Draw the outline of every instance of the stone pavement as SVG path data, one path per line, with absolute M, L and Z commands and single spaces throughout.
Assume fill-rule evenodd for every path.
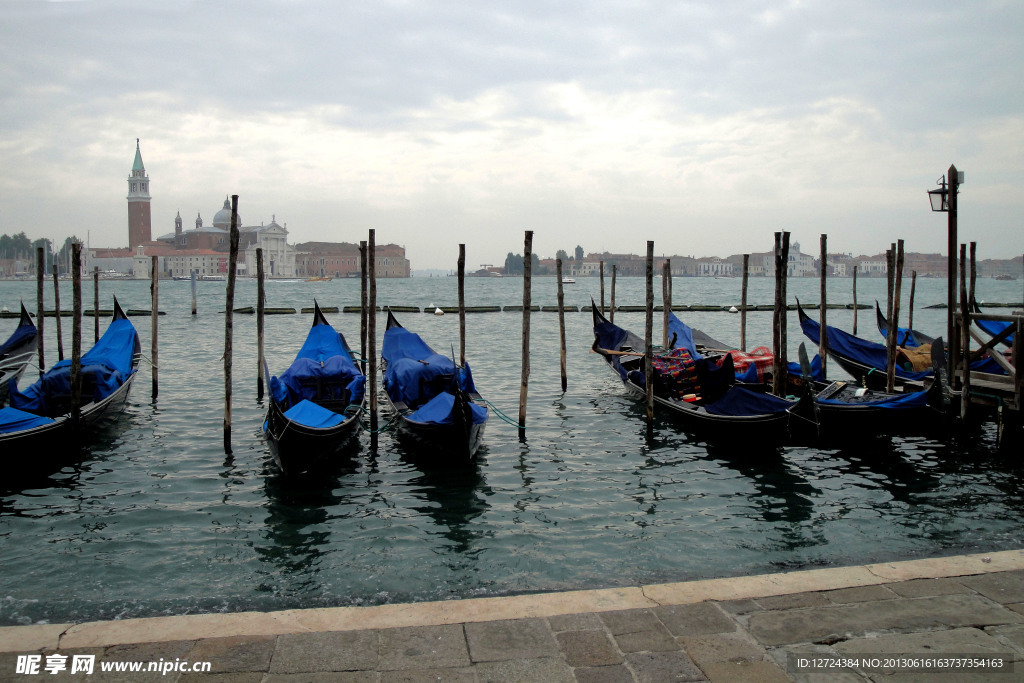
M 1024 551 L 1016 551 L 627 588 L 399 605 L 154 618 L 77 624 L 49 624 L 0 628 L 0 681 L 161 681 L 220 683 L 485 681 L 598 682 L 697 681 L 1024 680 Z M 106 672 L 103 666 L 137 663 L 167 670 Z M 91 655 L 92 673 L 71 673 L 74 656 Z M 193 672 L 191 666 L 209 662 L 209 671 Z

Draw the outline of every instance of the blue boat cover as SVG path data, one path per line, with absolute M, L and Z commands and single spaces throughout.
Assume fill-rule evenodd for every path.
M 455 396 L 451 393 L 443 392 L 438 394 L 412 413 L 408 415 L 406 419 L 415 422 L 441 425 L 454 424 L 455 420 L 454 412 L 455 402 Z M 467 402 L 470 408 L 472 424 L 484 424 L 487 419 L 487 408 L 471 402 Z
M 868 367 L 883 371 L 887 368 L 887 352 L 885 346 L 856 337 L 829 325 L 828 330 L 828 346 L 841 355 Z M 993 359 L 986 357 L 971 364 L 971 370 L 993 374 L 1005 374 L 1005 370 Z M 801 326 L 805 336 L 815 343 L 819 343 L 820 331 L 820 323 L 804 316 L 801 320 Z M 929 370 L 917 372 L 906 370 L 897 364 L 895 376 L 911 380 L 919 380 L 932 376 L 933 370 Z
M 272 377 L 270 384 L 271 398 L 282 407 L 296 406 L 304 400 L 344 400 L 347 396 L 349 404 L 358 404 L 362 402 L 365 390 L 365 378 L 352 359 L 341 335 L 329 325 L 319 324 L 312 327 L 291 366 L 278 377 Z
M 904 409 L 916 407 L 923 407 L 927 405 L 928 395 L 928 391 L 919 391 L 897 396 L 889 396 L 873 401 L 869 401 L 859 402 L 853 405 L 860 406 L 865 406 L 892 409 Z M 815 399 L 820 404 L 827 405 L 848 406 L 852 404 L 839 400 L 828 399 Z
M 138 334 L 129 319 L 119 319 L 111 322 L 101 338 L 81 359 L 82 371 L 83 401 L 99 401 L 114 393 L 134 373 L 133 358 L 139 347 Z M 15 408 L 42 415 L 60 413 L 66 410 L 64 403 L 71 392 L 71 359 L 66 359 L 57 363 L 35 383 L 21 393 L 12 382 L 10 396 L 10 405 Z
M 313 428 L 324 429 L 336 426 L 345 421 L 344 416 L 329 410 L 308 400 L 303 399 L 297 404 L 283 413 L 285 418 L 299 424 Z
M 669 326 L 668 335 L 670 340 L 674 339 L 674 348 L 681 348 L 686 349 L 689 353 L 691 358 L 702 358 L 703 356 L 697 352 L 691 328 L 680 320 L 674 313 L 669 313 Z
M 386 363 L 384 378 L 384 387 L 393 401 L 403 402 L 411 408 L 417 408 L 429 402 L 440 393 L 446 392 L 454 380 L 464 392 L 476 392 L 469 364 L 457 371 L 453 359 L 434 352 L 418 335 L 396 325 L 386 330 L 382 345 L 382 356 Z
M 595 325 L 594 330 L 597 346 L 603 349 L 616 350 L 620 348 L 628 337 L 628 332 L 624 329 L 617 326 L 609 322 L 600 322 Z M 611 366 L 620 374 L 621 380 L 626 380 L 626 371 L 618 361 L 614 357 Z
M 10 407 L 0 408 L 0 433 L 6 433 L 22 431 L 55 422 L 51 418 L 39 416 Z
M 751 417 L 763 415 L 784 413 L 793 406 L 794 402 L 766 393 L 754 391 L 738 385 L 734 385 L 720 398 L 714 402 L 704 406 L 707 412 L 716 415 L 742 417 Z
M 32 324 L 23 324 L 16 328 L 12 334 L 0 347 L 0 357 L 19 347 L 35 338 L 37 332 L 36 327 Z
M 974 322 L 983 330 L 994 337 L 997 336 L 1015 323 L 1000 321 L 987 321 L 974 319 Z M 1011 334 L 1005 340 L 1005 344 L 1012 345 L 1015 334 Z

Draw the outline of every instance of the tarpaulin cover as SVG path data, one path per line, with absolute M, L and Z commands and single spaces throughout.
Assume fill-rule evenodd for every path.
M 619 350 L 629 337 L 628 331 L 609 322 L 601 322 L 595 325 L 594 330 L 597 347 L 609 350 Z M 621 378 L 625 381 L 627 373 L 620 363 L 616 358 L 612 358 L 612 367 L 619 373 Z M 642 352 L 642 348 L 637 350 Z
M 308 400 L 302 400 L 284 413 L 284 417 L 299 424 L 313 428 L 324 429 L 336 426 L 345 420 L 344 416 L 329 410 Z
M 25 412 L 12 407 L 0 408 L 0 433 L 6 433 L 23 431 L 54 422 L 52 418 L 38 416 L 31 413 Z
M 723 396 L 713 403 L 704 406 L 707 412 L 716 415 L 742 417 L 740 416 L 751 417 L 760 415 L 784 413 L 793 406 L 793 402 L 775 396 L 771 394 L 753 391 L 738 385 L 733 385 Z
M 412 408 L 424 405 L 440 393 L 448 391 L 454 378 L 463 391 L 475 392 L 471 371 L 468 364 L 457 373 L 453 359 L 434 352 L 418 335 L 396 325 L 386 330 L 382 346 L 382 356 L 386 363 L 384 382 L 385 389 L 393 401 L 402 402 Z
M 36 336 L 36 328 L 32 323 L 19 325 L 14 331 L 10 337 L 0 347 L 0 357 L 8 353 L 21 346 L 34 340 Z
M 681 348 L 687 350 L 691 358 L 695 359 L 703 357 L 697 351 L 693 336 L 692 329 L 680 320 L 674 313 L 670 313 L 669 318 L 669 324 L 668 337 L 675 348 Z
M 341 335 L 328 324 L 319 324 L 311 328 L 292 365 L 279 377 L 271 378 L 270 389 L 273 400 L 282 406 L 295 406 L 304 400 L 345 400 L 356 405 L 363 400 L 365 389 L 365 378 L 352 359 Z
M 856 337 L 829 325 L 828 330 L 828 345 L 830 350 L 868 367 L 883 371 L 887 368 L 887 354 L 885 346 Z M 971 370 L 994 374 L 1006 374 L 1004 370 L 991 358 L 984 358 L 971 364 Z M 819 343 L 820 323 L 807 317 L 801 317 L 801 327 L 806 337 L 815 343 Z M 894 375 L 905 379 L 920 380 L 933 375 L 933 370 L 915 372 L 906 370 L 897 364 Z
M 1009 327 L 1015 324 L 1014 323 L 1002 321 L 989 321 L 974 319 L 974 322 L 983 330 L 994 337 L 997 336 Z M 1014 339 L 1015 334 L 1010 334 L 1005 341 L 1006 344 L 1012 344 Z
M 861 406 L 866 406 L 896 409 L 902 409 L 927 406 L 927 391 L 920 391 L 897 396 L 890 396 L 872 401 L 859 401 L 854 405 Z M 817 402 L 824 405 L 852 405 L 848 402 L 834 399 L 817 399 Z
M 134 354 L 139 350 L 138 334 L 128 319 L 119 319 L 111 322 L 104 334 L 96 344 L 81 357 L 82 371 L 83 402 L 100 401 L 116 391 L 134 371 L 132 366 Z M 57 363 L 36 382 L 23 392 L 19 392 L 12 386 L 10 401 L 12 407 L 40 414 L 58 414 L 68 410 L 65 404 L 71 390 L 71 359 L 66 359 Z
M 455 402 L 455 396 L 451 393 L 443 392 L 434 397 L 418 409 L 407 416 L 408 421 L 430 424 L 453 424 L 455 420 L 454 412 Z M 487 421 L 487 408 L 468 401 L 471 414 L 472 424 L 481 424 Z

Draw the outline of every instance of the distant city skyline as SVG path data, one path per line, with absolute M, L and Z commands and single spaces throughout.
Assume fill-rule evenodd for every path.
M 253 0 L 242 10 L 222 3 L 12 2 L 0 4 L 4 161 L 0 177 L 0 230 L 53 239 L 89 234 L 94 245 L 123 246 L 125 166 L 139 137 L 149 174 L 153 233 L 172 230 L 174 216 L 217 206 L 225 195 L 239 194 L 240 213 L 256 224 L 275 215 L 297 241 L 360 241 L 372 227 L 379 241 L 405 245 L 415 268 L 452 268 L 462 242 L 470 264 L 501 263 L 506 253 L 522 251 L 523 231 L 534 230 L 534 250 L 547 256 L 582 245 L 589 251 L 638 252 L 652 239 L 657 252 L 718 255 L 771 249 L 773 231 L 784 230 L 807 245 L 826 232 L 836 251 L 875 254 L 900 237 L 913 252 L 945 252 L 945 215 L 930 212 L 925 193 L 954 162 L 967 178 L 960 195 L 960 240 L 977 242 L 980 259 L 1024 253 L 1024 195 L 1017 186 L 1024 174 L 1024 4 L 993 1 L 967 4 L 865 2 L 852 4 L 655 2 L 638 5 L 605 2 L 497 5 L 484 3 L 287 3 Z

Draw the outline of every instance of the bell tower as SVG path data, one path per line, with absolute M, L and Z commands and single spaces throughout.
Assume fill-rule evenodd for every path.
M 127 197 L 128 209 L 129 248 L 133 249 L 142 243 L 152 241 L 151 216 L 151 197 L 149 193 L 149 179 L 144 167 L 139 146 L 139 140 L 137 139 L 136 153 L 131 173 L 127 180 L 129 187 L 129 192 Z

